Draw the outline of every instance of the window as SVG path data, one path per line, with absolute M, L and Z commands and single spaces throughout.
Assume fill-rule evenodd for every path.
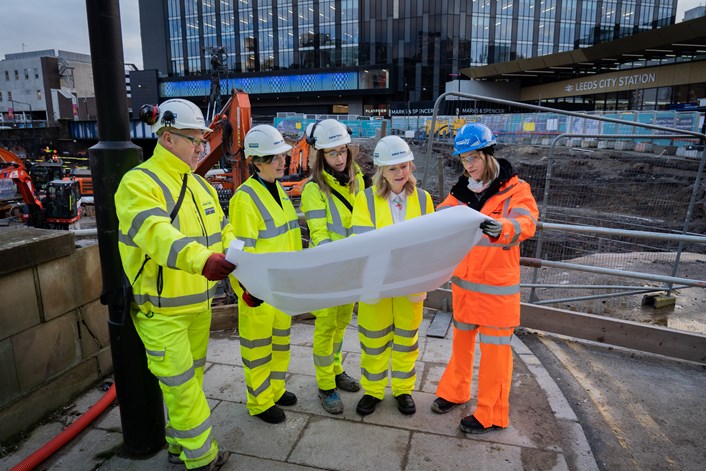
M 29 69 L 25 68 L 26 69 L 23 69 L 24 74 L 24 78 L 25 80 L 29 80 Z
M 19 80 L 19 72 L 18 70 L 14 70 L 15 80 Z
M 0 102 L 4 101 L 3 100 L 3 94 L 1 90 L 0 92 Z
M 7 93 L 7 99 L 8 101 L 12 101 L 12 93 L 13 92 L 9 91 Z
M 38 68 L 34 68 L 33 71 L 34 69 L 34 77 L 35 79 L 39 79 L 39 75 Z
M 37 90 L 36 92 L 37 100 L 40 101 L 42 100 L 42 92 L 41 90 Z
M 8 72 L 6 69 L 5 74 L 6 81 L 9 81 L 10 79 L 9 74 L 9 70 Z

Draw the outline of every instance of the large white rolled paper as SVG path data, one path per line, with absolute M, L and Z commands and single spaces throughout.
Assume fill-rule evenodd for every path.
M 436 289 L 449 280 L 456 266 L 483 235 L 477 226 L 487 217 L 465 206 L 456 206 L 447 209 L 334 242 L 296 252 L 284 252 L 257 254 L 242 251 L 242 242 L 235 240 L 227 251 L 226 258 L 237 266 L 233 274 L 251 294 L 290 315 L 294 315 L 328 307 L 356 302 L 374 301 L 378 299 L 422 293 Z

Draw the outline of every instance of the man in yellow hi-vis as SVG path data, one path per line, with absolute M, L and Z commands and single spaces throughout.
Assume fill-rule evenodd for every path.
M 183 462 L 187 469 L 212 470 L 220 468 L 228 457 L 227 453 L 219 452 L 217 443 L 212 436 L 210 412 L 202 386 L 212 312 L 211 302 L 216 290 L 216 282 L 225 278 L 236 267 L 224 259 L 224 250 L 235 236 L 220 206 L 216 191 L 201 177 L 192 173 L 204 144 L 203 133 L 211 131 L 205 124 L 202 112 L 194 103 L 180 99 L 171 99 L 158 107 L 147 105 L 141 110 L 141 118 L 152 125 L 152 130 L 159 137 L 153 156 L 124 175 L 115 196 L 119 228 L 119 249 L 127 281 L 132 287 L 131 315 L 136 329 L 145 347 L 150 371 L 157 377 L 168 413 L 166 432 L 169 462 L 177 463 Z

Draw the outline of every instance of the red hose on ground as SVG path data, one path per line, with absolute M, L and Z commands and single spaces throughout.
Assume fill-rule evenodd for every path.
M 10 470 L 11 471 L 28 471 L 32 470 L 52 455 L 72 439 L 101 414 L 116 398 L 116 393 L 115 384 L 113 384 L 103 397 L 76 421 L 58 435 L 52 439 L 39 449 Z

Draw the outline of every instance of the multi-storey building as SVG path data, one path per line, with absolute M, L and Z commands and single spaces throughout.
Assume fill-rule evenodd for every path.
M 145 71 L 133 74 L 133 96 L 136 83 L 140 86 L 139 99 L 146 102 L 178 96 L 190 98 L 204 105 L 209 94 L 213 52 L 218 51 L 223 66 L 218 75 L 223 90 L 235 87 L 249 92 L 256 113 L 272 114 L 276 111 L 334 112 L 358 114 L 401 108 L 410 103 L 432 100 L 444 92 L 447 82 L 469 67 L 528 58 L 578 49 L 673 24 L 676 12 L 676 0 L 392 0 L 386 1 L 364 0 L 140 0 L 141 30 Z

